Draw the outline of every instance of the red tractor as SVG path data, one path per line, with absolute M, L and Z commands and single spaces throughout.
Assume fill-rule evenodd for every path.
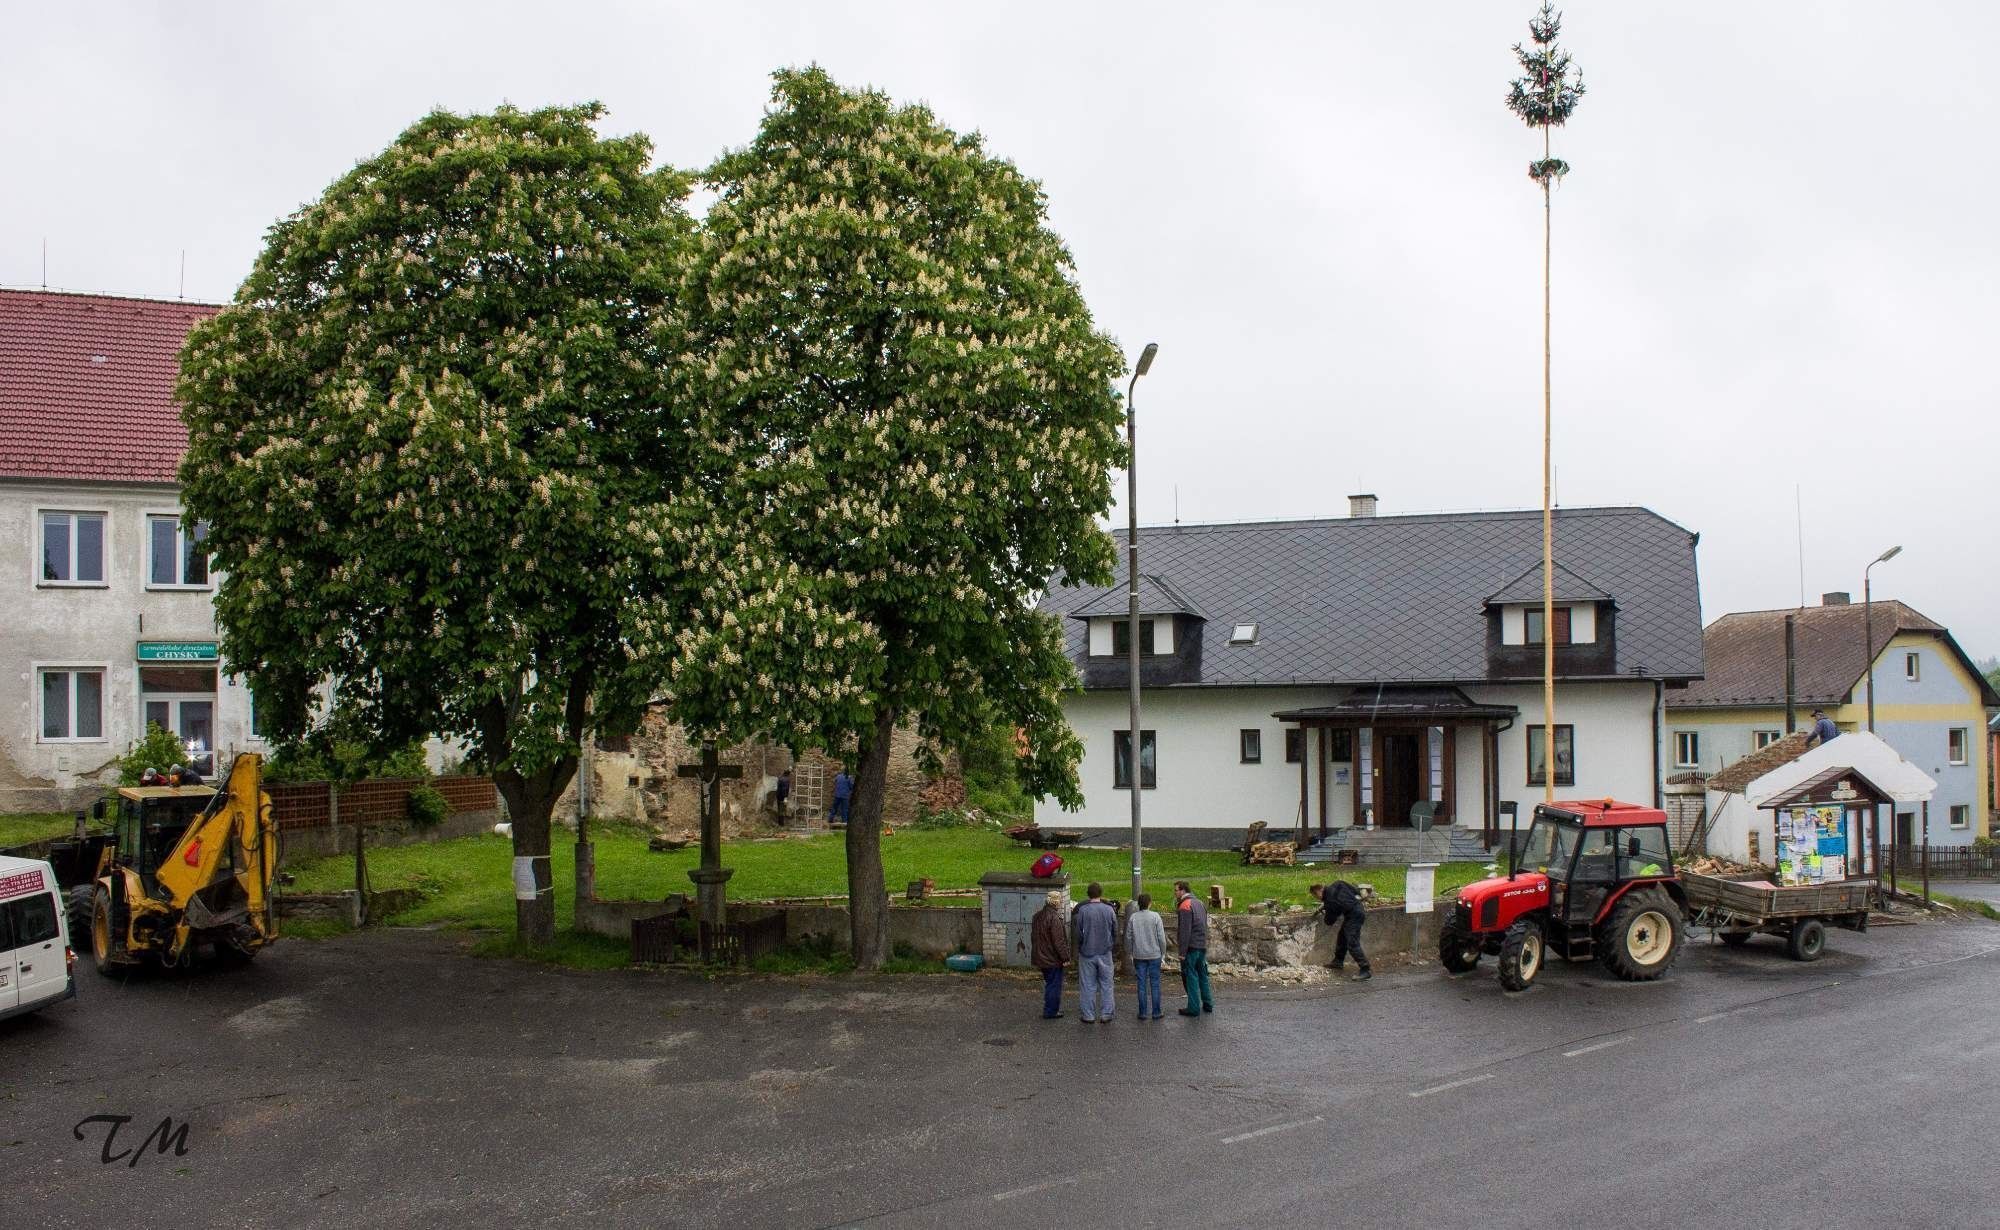
M 1531 985 L 1550 953 L 1573 961 L 1595 956 L 1611 974 L 1631 982 L 1661 978 L 1677 957 L 1683 940 L 1686 899 L 1674 869 L 1664 812 L 1607 799 L 1537 806 L 1532 826 L 1508 876 L 1479 881 L 1460 890 L 1453 915 L 1445 922 L 1439 945 L 1440 963 L 1453 974 L 1473 971 L 1483 955 L 1497 955 L 1500 981 L 1508 991 L 1521 991 Z

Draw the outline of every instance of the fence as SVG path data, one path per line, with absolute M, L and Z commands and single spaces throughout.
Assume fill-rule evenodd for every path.
M 2000 848 L 1981 849 L 1969 846 L 1925 846 L 1918 844 L 1884 847 L 1883 856 L 1885 871 L 1892 861 L 1898 875 L 1921 875 L 1927 858 L 1930 876 L 1934 878 L 2000 878 Z
M 341 825 L 377 825 L 402 821 L 407 815 L 407 799 L 412 789 L 425 783 L 420 778 L 376 779 L 355 783 L 340 790 L 339 805 Z M 267 790 L 272 799 L 273 815 L 282 831 L 328 827 L 332 823 L 331 784 L 323 781 L 268 785 Z M 450 776 L 433 779 L 429 784 L 445 798 L 448 814 L 491 811 L 498 807 L 493 780 L 483 776 Z

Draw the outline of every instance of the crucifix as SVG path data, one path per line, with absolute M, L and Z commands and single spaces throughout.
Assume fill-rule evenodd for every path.
M 742 778 L 742 766 L 720 764 L 715 741 L 704 740 L 699 763 L 677 765 L 676 776 L 698 780 L 701 786 L 700 805 L 700 865 L 687 873 L 696 885 L 700 921 L 719 927 L 726 922 L 726 882 L 734 871 L 721 866 L 720 845 L 720 792 L 722 780 Z

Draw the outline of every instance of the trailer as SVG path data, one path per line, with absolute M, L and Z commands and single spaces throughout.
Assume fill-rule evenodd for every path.
M 1790 957 L 1807 962 L 1817 960 L 1825 950 L 1827 928 L 1832 926 L 1863 933 L 1867 928 L 1871 902 L 1878 896 L 1878 883 L 1872 879 L 1853 879 L 1817 884 L 1786 886 L 1772 884 L 1759 873 L 1718 876 L 1682 871 L 1679 880 L 1693 915 L 1690 922 L 1707 928 L 1725 944 L 1738 948 L 1760 933 L 1784 938 Z

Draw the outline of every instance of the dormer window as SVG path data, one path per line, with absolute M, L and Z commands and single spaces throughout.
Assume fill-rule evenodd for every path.
M 1256 642 L 1258 634 L 1258 625 L 1252 621 L 1245 623 L 1238 623 L 1233 626 L 1229 644 L 1237 645 L 1252 644 Z
M 1538 606 L 1524 609 L 1524 644 L 1544 644 L 1544 610 Z M 1555 606 L 1553 612 L 1554 643 L 1559 646 L 1571 644 L 1573 627 L 1572 608 L 1568 606 Z
M 1111 623 L 1114 656 L 1125 656 L 1130 654 L 1130 620 L 1116 620 Z M 1141 619 L 1139 623 L 1141 635 L 1140 651 L 1142 655 L 1153 655 L 1158 653 L 1157 621 L 1153 619 Z

